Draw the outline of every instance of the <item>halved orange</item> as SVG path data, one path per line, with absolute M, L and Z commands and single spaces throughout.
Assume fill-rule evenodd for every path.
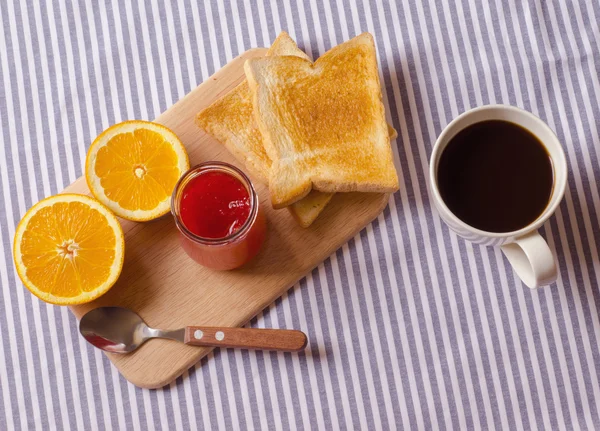
M 169 211 L 171 194 L 178 180 L 189 168 L 189 160 L 184 146 L 175 134 L 165 126 L 147 121 L 136 120 L 123 122 L 112 126 L 98 136 L 88 150 L 85 169 L 87 184 L 93 195 L 117 215 L 133 221 L 146 221 L 160 217 Z
M 17 227 L 15 235 L 13 252 L 16 269 L 23 283 L 34 295 L 47 302 L 59 305 L 79 304 L 91 301 L 108 291 L 118 278 L 122 269 L 124 254 L 124 238 L 122 229 L 115 215 L 98 201 L 87 196 L 75 194 L 61 194 L 44 199 L 29 209 Z

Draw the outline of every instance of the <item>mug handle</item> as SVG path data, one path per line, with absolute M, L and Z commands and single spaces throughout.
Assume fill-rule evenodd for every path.
M 547 243 L 536 230 L 526 235 L 516 239 L 515 242 L 501 246 L 503 252 L 522 281 L 530 288 L 536 288 L 553 283 L 557 278 L 557 269 L 554 257 Z

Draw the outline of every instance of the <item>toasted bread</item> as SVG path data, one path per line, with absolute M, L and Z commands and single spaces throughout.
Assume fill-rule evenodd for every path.
M 245 79 L 243 82 L 198 114 L 196 121 L 199 126 L 220 142 L 261 181 L 268 184 L 271 165 L 271 161 L 266 154 L 262 140 L 262 136 L 254 121 L 251 94 Z M 332 193 L 322 193 L 314 190 L 307 196 L 289 206 L 289 210 L 301 226 L 309 227 L 325 207 L 332 197 Z M 266 55 L 291 55 L 308 59 L 305 53 L 301 51 L 291 37 L 285 32 L 281 32 Z M 388 131 L 392 140 L 398 135 L 394 128 L 388 125 Z
M 314 190 L 331 193 L 352 191 L 375 192 L 391 192 L 398 189 L 398 178 L 393 162 L 378 73 L 374 41 L 370 34 L 364 33 L 326 52 L 314 64 L 305 58 L 294 56 L 275 56 L 248 60 L 245 64 L 246 77 L 253 97 L 254 114 L 266 154 L 271 161 L 269 184 L 273 208 L 280 208 L 293 204 Z

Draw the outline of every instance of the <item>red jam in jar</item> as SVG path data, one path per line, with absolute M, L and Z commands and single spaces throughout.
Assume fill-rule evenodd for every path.
M 217 171 L 209 171 L 191 179 L 183 190 L 180 205 L 180 213 L 183 224 L 193 233 L 197 236 L 214 239 L 227 237 L 237 232 L 247 220 L 250 213 L 250 198 L 248 190 L 238 179 L 228 174 Z
M 175 188 L 172 199 L 172 212 L 181 235 L 182 246 L 189 256 L 197 262 L 210 268 L 224 270 L 237 268 L 252 259 L 258 252 L 264 240 L 266 229 L 266 220 L 258 202 L 258 198 L 250 181 L 243 172 L 231 165 L 219 162 L 210 162 L 196 166 L 183 175 Z

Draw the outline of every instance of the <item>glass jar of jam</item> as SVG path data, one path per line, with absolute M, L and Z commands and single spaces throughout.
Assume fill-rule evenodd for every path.
M 259 251 L 266 235 L 266 220 L 259 203 L 258 197 L 251 182 L 243 172 L 234 166 L 221 162 L 207 162 L 194 167 L 185 173 L 178 182 L 172 195 L 171 210 L 180 233 L 182 247 L 191 258 L 204 266 L 219 270 L 227 270 L 239 267 L 251 260 Z

